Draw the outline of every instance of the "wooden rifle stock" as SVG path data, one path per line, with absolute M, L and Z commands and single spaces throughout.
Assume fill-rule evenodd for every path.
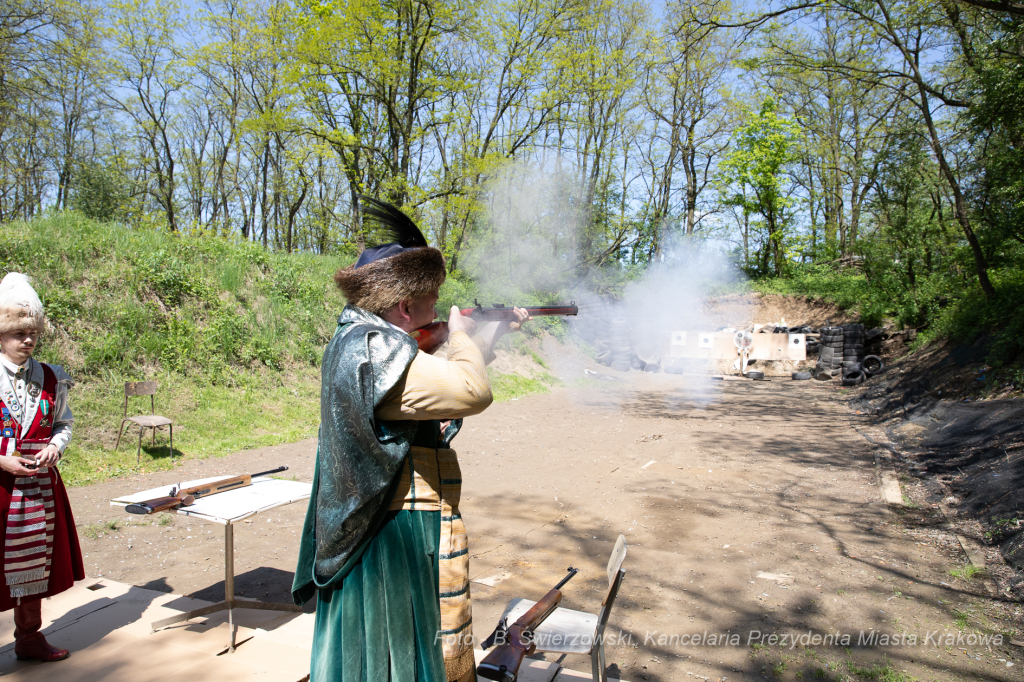
M 190 506 L 199 498 L 251 485 L 252 478 L 282 472 L 289 468 L 283 466 L 276 469 L 249 475 L 242 475 L 181 489 L 172 488 L 169 496 L 148 500 L 143 502 L 126 505 L 125 510 L 129 513 L 144 515 L 165 511 L 182 506 Z
M 429 353 L 433 353 L 448 339 L 449 333 L 447 322 L 437 321 L 412 332 L 410 336 L 416 340 L 420 350 Z M 506 306 L 502 304 L 496 304 L 492 307 L 485 307 L 474 301 L 476 307 L 460 309 L 460 313 L 477 321 L 512 321 L 516 319 L 514 311 L 515 306 Z M 578 316 L 578 307 L 573 300 L 567 305 L 533 306 L 520 306 L 533 317 L 546 316 Z
M 562 598 L 561 589 L 579 570 L 569 567 L 567 576 L 507 629 L 503 620 L 489 638 L 481 645 L 484 650 L 496 643 L 500 644 L 482 660 L 477 670 L 478 675 L 486 679 L 502 682 L 515 682 L 520 667 L 524 657 L 532 655 L 535 651 L 534 631 L 554 612 Z

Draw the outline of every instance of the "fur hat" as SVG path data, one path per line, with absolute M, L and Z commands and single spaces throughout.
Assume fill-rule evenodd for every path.
M 413 299 L 435 292 L 446 279 L 446 269 L 444 257 L 438 249 L 429 247 L 422 233 L 413 221 L 396 207 L 362 195 L 364 222 L 374 222 L 395 241 L 364 250 L 355 264 L 336 272 L 334 279 L 350 304 L 380 316 L 391 310 L 402 300 Z
M 45 315 L 40 299 L 31 285 L 27 276 L 21 273 L 11 272 L 0 281 L 0 333 L 6 333 L 19 330 L 32 329 L 40 333 L 45 330 Z

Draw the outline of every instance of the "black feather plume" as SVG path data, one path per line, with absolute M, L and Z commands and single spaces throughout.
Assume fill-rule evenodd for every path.
M 387 243 L 397 243 L 406 248 L 423 247 L 428 247 L 427 240 L 414 221 L 405 214 L 398 208 L 365 195 L 361 195 L 363 221 L 375 223 L 388 238 Z

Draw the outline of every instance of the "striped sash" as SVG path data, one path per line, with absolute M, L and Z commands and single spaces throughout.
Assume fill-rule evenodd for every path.
M 34 475 L 16 477 L 7 519 L 4 561 L 4 574 L 13 599 L 47 592 L 54 538 L 54 507 L 51 469 L 42 469 Z M 15 442 L 13 450 L 28 458 L 32 458 L 48 444 L 49 439 L 26 439 Z M 4 442 L 0 444 L 0 452 L 7 454 L 11 444 Z M 2 439 L 9 442 L 15 439 Z
M 412 446 L 389 510 L 441 511 L 441 524 L 439 550 L 439 598 L 441 618 L 440 636 L 448 681 L 460 679 L 474 665 L 469 575 L 468 537 L 459 509 L 462 479 L 456 452 L 450 449 L 437 449 Z

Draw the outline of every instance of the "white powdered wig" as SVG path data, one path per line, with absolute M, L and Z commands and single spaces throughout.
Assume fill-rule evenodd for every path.
M 18 330 L 33 329 L 41 333 L 45 330 L 45 316 L 42 304 L 37 294 L 31 285 L 27 276 L 21 273 L 11 272 L 0 281 L 0 334 Z

